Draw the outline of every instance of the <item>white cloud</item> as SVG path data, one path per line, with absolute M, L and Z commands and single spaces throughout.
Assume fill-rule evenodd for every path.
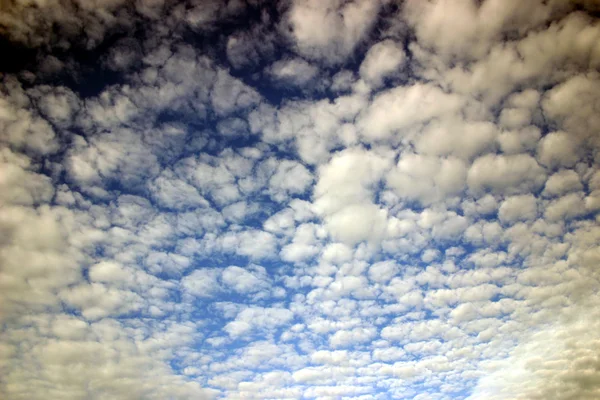
M 300 262 L 306 259 L 314 256 L 319 252 L 320 246 L 317 236 L 319 233 L 317 230 L 317 225 L 307 223 L 299 225 L 296 229 L 292 242 L 283 247 L 280 254 L 284 261 L 293 262 Z
M 524 154 L 509 156 L 487 154 L 475 160 L 468 172 L 467 180 L 469 187 L 475 191 L 479 191 L 487 189 L 500 193 L 521 193 L 536 190 L 544 184 L 546 176 L 544 171 L 531 156 Z
M 545 213 L 545 217 L 552 221 L 556 221 L 573 218 L 582 215 L 586 213 L 586 209 L 583 197 L 580 193 L 571 193 L 551 202 L 546 208 Z
M 319 172 L 319 178 L 314 191 L 315 198 L 314 207 L 317 212 L 326 217 L 327 226 L 333 237 L 350 244 L 365 240 L 376 240 L 382 236 L 387 218 L 386 212 L 371 202 L 373 188 L 381 178 L 385 170 L 389 168 L 389 156 L 385 154 L 379 154 L 361 149 L 350 149 L 336 155 L 329 163 L 321 168 Z M 361 165 L 360 169 L 355 167 Z
M 548 178 L 544 188 L 544 194 L 551 197 L 564 194 L 569 192 L 583 189 L 579 176 L 574 170 L 561 170 Z
M 386 282 L 396 275 L 399 270 L 398 266 L 393 261 L 389 260 L 376 263 L 370 266 L 369 271 L 369 278 L 376 282 Z
M 138 311 L 143 305 L 143 299 L 135 293 L 128 291 L 114 289 L 98 283 L 93 283 L 88 285 L 84 284 L 63 290 L 59 293 L 59 297 L 69 305 L 80 311 L 82 316 L 90 320 L 96 320 L 104 317 L 125 315 L 131 312 Z
M 251 30 L 236 32 L 228 37 L 226 45 L 226 50 L 227 58 L 234 68 L 238 69 L 258 64 L 262 59 L 270 57 L 274 51 L 274 37 L 273 33 L 261 28 L 260 26 L 254 26 Z
M 358 327 L 351 330 L 340 330 L 335 332 L 329 339 L 330 344 L 335 348 L 342 347 L 346 347 L 355 344 L 363 343 L 373 339 L 377 334 L 377 329 L 369 327 L 364 328 L 362 327 Z
M 349 70 L 344 70 L 337 73 L 333 76 L 332 81 L 331 90 L 336 92 L 340 92 L 349 91 L 355 81 L 354 73 Z
M 373 390 L 369 387 L 363 386 L 356 386 L 342 385 L 340 386 L 317 386 L 311 387 L 304 393 L 308 396 L 315 397 L 319 398 L 322 397 L 355 396 L 366 393 L 369 393 Z
M 40 87 L 39 100 L 38 106 L 39 106 L 41 112 L 45 115 L 54 123 L 61 126 L 67 126 L 69 122 L 71 122 L 81 106 L 81 101 L 71 90 L 65 87 L 57 87 L 53 88 L 46 86 Z
M 8 149 L 2 149 L 0 156 L 0 200 L 5 204 L 16 204 L 32 206 L 33 205 L 48 202 L 54 194 L 54 190 L 50 177 L 27 170 L 30 166 L 31 162 L 27 157 L 18 155 L 13 153 Z
M 293 161 L 283 160 L 278 163 L 277 169 L 269 181 L 270 188 L 273 192 L 273 197 L 277 200 L 283 200 L 289 195 L 300 195 L 304 193 L 313 181 L 312 175 L 304 165 Z
M 286 85 L 301 87 L 308 84 L 308 83 L 318 76 L 319 70 L 316 66 L 312 65 L 301 58 L 296 58 L 294 59 L 277 61 L 267 69 L 267 73 L 276 81 Z
M 83 190 L 89 190 L 94 194 L 94 186 L 102 187 L 103 180 L 115 179 L 129 186 L 140 185 L 145 177 L 155 175 L 158 171 L 158 165 L 156 157 L 143 142 L 135 132 L 126 129 L 116 132 L 112 132 L 92 137 L 88 142 L 82 137 L 74 137 L 74 145 L 70 150 L 65 167 L 71 179 L 79 185 Z
M 293 319 L 293 313 L 287 309 L 283 308 L 274 308 L 248 307 L 239 313 L 234 320 L 228 323 L 223 329 L 233 338 L 248 334 L 257 329 L 268 331 L 287 324 Z
M 507 222 L 509 223 L 521 220 L 534 220 L 538 215 L 536 198 L 532 195 L 522 195 L 520 196 L 512 196 L 507 198 L 500 206 L 498 214 L 499 218 L 502 222 Z
M 117 263 L 113 261 L 103 261 L 94 265 L 89 269 L 88 274 L 91 281 L 96 282 L 127 282 L 132 278 L 131 274 L 126 271 L 123 267 Z
M 510 155 L 522 153 L 526 151 L 529 151 L 535 148 L 541 135 L 540 129 L 534 126 L 529 126 L 519 130 L 511 130 L 503 132 L 499 135 L 497 139 L 501 149 L 505 154 Z
M 245 109 L 254 105 L 260 101 L 260 95 L 252 88 L 247 86 L 239 80 L 234 78 L 222 69 L 217 72 L 217 79 L 211 93 L 211 103 L 216 113 L 222 115 L 226 115 L 232 112 Z
M 311 361 L 316 364 L 335 365 L 339 365 L 346 364 L 349 360 L 350 354 L 345 350 L 338 350 L 332 351 L 324 350 L 320 350 L 311 354 Z
M 366 278 L 362 277 L 352 276 L 343 276 L 335 279 L 328 287 L 329 291 L 332 293 L 334 298 L 336 298 L 353 295 L 351 296 L 361 297 L 362 293 L 366 289 L 367 283 Z
M 0 96 L 0 127 L 4 133 L 0 141 L 5 146 L 9 145 L 21 149 L 35 152 L 39 154 L 46 154 L 56 152 L 59 146 L 56 135 L 50 124 L 44 119 L 34 114 L 29 110 L 30 104 L 28 99 L 17 80 L 10 77 L 5 80 L 2 88 L 12 94 L 16 98 L 11 98 L 4 95 Z
M 377 95 L 369 106 L 363 113 L 359 122 L 360 131 L 366 140 L 372 141 L 388 139 L 395 135 L 404 136 L 407 129 L 416 124 L 422 123 L 437 117 L 454 114 L 464 106 L 465 100 L 456 94 L 447 94 L 437 87 L 432 85 L 418 83 L 410 86 L 399 86 L 383 92 Z
M 324 2 L 310 0 L 308 1 L 293 1 L 290 8 L 286 14 L 285 24 L 289 26 L 289 36 L 294 40 L 297 51 L 307 57 L 329 63 L 338 63 L 343 61 L 352 54 L 355 48 L 369 32 L 380 8 L 379 1 L 358 0 L 345 3 L 335 0 L 328 0 Z M 315 29 L 318 25 L 319 29 Z
M 387 212 L 376 205 L 372 204 L 352 204 L 331 215 L 326 218 L 326 224 L 333 238 L 342 242 L 352 245 L 364 240 L 371 241 L 376 241 L 381 240 L 385 233 L 387 217 Z
M 150 273 L 157 274 L 166 274 L 170 276 L 175 276 L 179 275 L 189 267 L 191 263 L 190 259 L 187 257 L 176 253 L 158 252 L 154 251 L 147 256 L 145 263 Z
M 492 0 L 479 6 L 469 1 L 460 1 L 457 5 L 446 1 L 442 1 L 429 4 L 411 3 L 406 6 L 404 10 L 408 21 L 415 29 L 418 41 L 427 47 L 431 47 L 445 59 L 459 58 L 471 59 L 483 56 L 496 41 L 499 35 L 505 32 L 510 32 L 512 23 L 516 24 L 524 29 L 534 27 L 547 19 L 552 6 L 542 6 L 538 4 L 523 4 L 517 1 L 512 1 L 508 4 Z
M 221 279 L 226 287 L 230 287 L 240 293 L 249 293 L 258 291 L 263 289 L 269 284 L 266 281 L 266 272 L 264 268 L 255 265 L 250 271 L 244 269 L 236 266 L 230 266 L 223 270 Z
M 577 162 L 579 158 L 577 155 L 577 141 L 575 137 L 571 137 L 565 132 L 552 132 L 542 138 L 538 145 L 537 157 L 541 164 L 550 168 L 557 167 L 571 167 Z
M 479 155 L 484 151 L 494 148 L 494 140 L 498 134 L 498 128 L 489 122 L 479 121 L 467 121 L 452 117 L 442 119 L 432 121 L 424 130 L 422 134 L 415 142 L 415 147 L 418 152 L 427 155 L 452 156 L 464 159 L 470 159 L 475 156 Z
M 575 141 L 585 138 L 593 138 L 598 121 L 597 108 L 599 82 L 598 76 L 590 75 L 577 75 L 572 77 L 548 92 L 543 101 L 543 108 L 549 117 L 561 125 L 563 129 L 567 130 L 578 139 L 570 139 Z M 582 21 L 577 21 L 577 17 L 572 19 L 580 25 L 579 30 L 575 36 L 579 39 L 580 49 L 590 49 L 589 63 L 594 64 L 600 63 L 600 50 L 597 45 L 591 44 L 595 39 L 600 37 L 600 28 L 597 24 L 586 28 Z M 594 147 L 598 147 L 598 142 L 594 141 Z
M 182 285 L 186 291 L 195 296 L 200 297 L 212 297 L 222 289 L 218 281 L 218 278 L 220 274 L 220 270 L 213 268 L 202 268 L 194 271 L 182 279 Z
M 396 166 L 387 176 L 387 184 L 393 188 L 400 198 L 416 201 L 426 205 L 460 193 L 465 185 L 467 170 L 464 162 L 455 158 L 442 158 L 410 154 L 402 154 Z
M 325 247 L 322 253 L 321 259 L 324 261 L 336 264 L 347 262 L 352 260 L 353 253 L 352 248 L 348 246 L 341 243 L 331 243 Z
M 399 72 L 405 61 L 406 56 L 401 46 L 390 40 L 386 40 L 373 45 L 366 54 L 365 58 L 360 67 L 359 71 L 361 78 L 373 85 L 377 86 L 381 84 L 383 79 L 391 75 L 393 76 Z
M 0 85 L 0 395 L 1 399 L 295 399 L 299 398 L 377 400 L 386 398 L 528 400 L 548 398 L 589 400 L 598 398 L 598 262 L 600 191 L 598 116 L 600 25 L 593 17 L 600 10 L 595 2 L 497 0 L 410 2 L 292 0 L 268 5 L 259 1 L 193 1 L 186 6 L 159 0 L 78 2 L 39 1 L 0 11 L 6 29 L 5 48 L 28 48 L 11 54 Z
M 178 179 L 169 171 L 156 178 L 151 184 L 150 187 L 156 199 L 162 206 L 173 209 L 182 209 L 208 206 L 208 202 L 203 198 L 193 186 L 184 181 Z
M 222 237 L 222 248 L 227 252 L 234 253 L 254 259 L 270 258 L 276 254 L 277 243 L 275 237 L 270 233 L 258 230 L 247 230 L 249 231 L 237 232 L 232 232 L 228 233 Z

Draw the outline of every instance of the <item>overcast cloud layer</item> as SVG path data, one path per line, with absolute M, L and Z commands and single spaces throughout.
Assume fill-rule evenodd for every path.
M 347 0 L 231 1 L 109 0 L 34 0 L 0 2 L 0 398 L 10 400 L 191 399 L 343 399 L 591 400 L 600 398 L 600 9 L 595 0 L 441 0 L 435 1 Z

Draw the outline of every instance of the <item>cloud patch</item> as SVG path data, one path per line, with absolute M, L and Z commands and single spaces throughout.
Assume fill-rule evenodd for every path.
M 513 0 L 402 2 L 360 0 L 216 1 L 98 1 L 8 2 L 0 13 L 0 173 L 0 399 L 349 399 L 590 400 L 599 398 L 600 379 L 598 358 L 600 162 L 599 121 L 600 10 L 593 1 L 520 1 Z

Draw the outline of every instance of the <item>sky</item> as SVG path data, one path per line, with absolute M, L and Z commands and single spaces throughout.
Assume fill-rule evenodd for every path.
M 600 10 L 595 0 L 287 0 L 281 1 L 241 0 L 11 0 L 0 2 L 0 399 L 128 400 L 345 399 L 352 400 L 591 400 L 600 398 Z

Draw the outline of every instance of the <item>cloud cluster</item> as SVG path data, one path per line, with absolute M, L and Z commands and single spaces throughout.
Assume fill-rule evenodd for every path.
M 600 24 L 595 1 L 371 1 L 367 0 L 213 1 L 12 1 L 0 7 L 2 46 L 15 54 L 2 64 L 0 79 L 0 397 L 8 399 L 346 399 L 591 400 L 600 397 L 599 321 L 600 255 Z

